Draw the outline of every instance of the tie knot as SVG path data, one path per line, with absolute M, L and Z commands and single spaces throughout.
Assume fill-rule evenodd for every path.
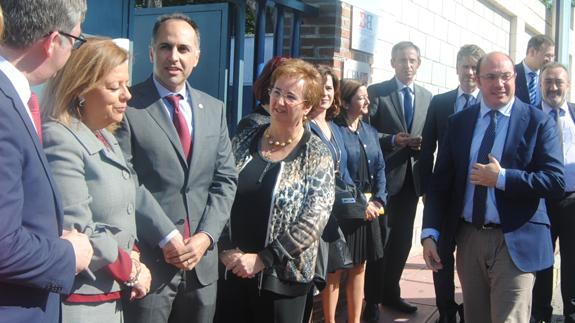
M 30 97 L 28 101 L 28 106 L 30 110 L 31 113 L 34 113 L 39 112 L 39 104 L 37 95 L 33 92 L 32 92 Z
M 533 79 L 537 77 L 537 74 L 534 72 L 529 72 L 528 75 Z
M 165 99 L 171 104 L 174 109 L 179 109 L 179 103 L 182 98 L 183 97 L 179 94 L 172 94 L 165 96 Z
M 410 88 L 406 86 L 406 87 L 403 88 L 402 91 L 404 94 L 404 95 L 408 95 L 411 94 L 411 90 Z

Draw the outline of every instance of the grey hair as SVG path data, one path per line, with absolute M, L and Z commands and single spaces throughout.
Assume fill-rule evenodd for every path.
M 85 15 L 87 8 L 86 0 L 0 0 L 0 5 L 4 13 L 4 21 L 5 27 L 3 45 L 15 48 L 26 48 L 53 31 L 58 31 L 71 32 L 73 28 L 84 20 Z
M 482 57 L 486 54 L 485 53 L 479 46 L 472 44 L 466 44 L 468 45 L 463 45 L 460 49 L 457 54 L 457 66 L 463 64 L 463 60 L 468 57 L 471 58 L 477 62 Z

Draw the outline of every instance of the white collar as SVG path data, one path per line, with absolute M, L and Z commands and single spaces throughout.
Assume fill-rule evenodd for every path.
M 31 91 L 29 82 L 25 76 L 11 63 L 4 58 L 5 57 L 0 56 L 0 71 L 2 71 L 10 81 L 14 87 L 24 106 L 27 107 L 27 105 L 31 95 Z
M 159 94 L 161 98 L 163 98 L 169 95 L 180 94 L 185 101 L 188 101 L 186 85 L 179 91 L 177 92 L 173 92 L 164 87 L 161 83 L 156 80 L 155 76 L 154 75 L 153 80 L 153 81 Z

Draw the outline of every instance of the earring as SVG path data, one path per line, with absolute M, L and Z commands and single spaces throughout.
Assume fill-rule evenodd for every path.
M 83 109 L 85 105 L 85 98 L 79 98 L 78 101 L 78 108 Z
M 307 115 L 304 115 L 303 118 L 303 122 L 306 122 L 308 120 Z

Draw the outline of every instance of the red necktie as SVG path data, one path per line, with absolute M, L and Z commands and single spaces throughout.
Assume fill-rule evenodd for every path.
M 40 111 L 38 99 L 36 94 L 32 92 L 28 102 L 28 107 L 30 111 L 36 130 L 40 143 L 42 143 L 42 129 Z
M 191 149 L 192 141 L 189 129 L 185 118 L 180 108 L 179 102 L 182 98 L 179 94 L 177 95 L 169 95 L 165 97 L 170 103 L 174 109 L 173 118 L 173 123 L 178 134 L 184 153 L 186 160 L 189 160 Z
M 183 98 L 178 94 L 176 95 L 169 95 L 165 97 L 170 103 L 174 109 L 173 118 L 173 123 L 175 128 L 177 132 L 187 161 L 189 161 L 190 151 L 191 153 L 192 142 L 190 132 L 188 127 L 187 122 L 180 108 L 179 101 Z M 191 236 L 188 217 L 186 215 L 184 223 L 184 238 L 186 239 Z

